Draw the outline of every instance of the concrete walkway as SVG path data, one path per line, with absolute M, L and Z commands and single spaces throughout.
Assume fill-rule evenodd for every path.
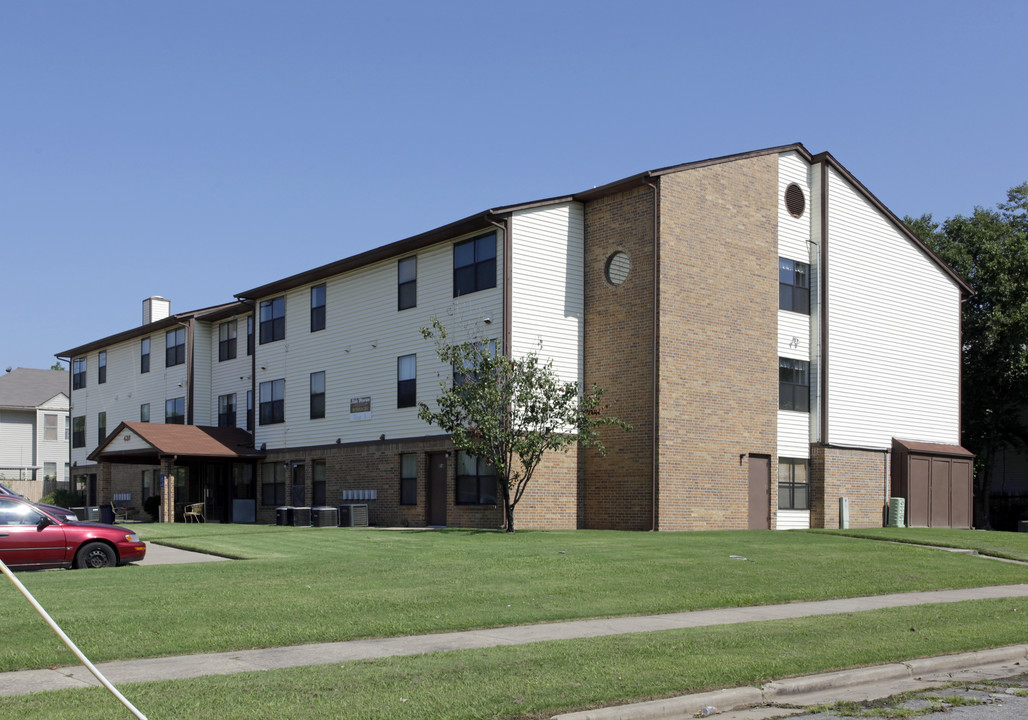
M 472 649 L 525 644 L 551 640 L 570 639 L 846 613 L 885 608 L 981 599 L 1028 597 L 1028 584 L 907 593 L 778 605 L 720 609 L 657 615 L 574 621 L 404 637 L 328 643 L 103 663 L 97 667 L 114 684 L 219 675 L 462 649 Z M 0 696 L 99 685 L 95 678 L 81 665 L 60 668 L 0 673 Z M 665 717 L 661 715 L 627 715 L 624 717 Z

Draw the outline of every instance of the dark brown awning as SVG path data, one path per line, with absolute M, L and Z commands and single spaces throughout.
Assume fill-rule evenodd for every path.
M 253 448 L 253 441 L 249 432 L 238 428 L 223 428 L 202 426 L 135 422 L 123 422 L 106 439 L 100 446 L 89 455 L 89 460 L 117 463 L 147 463 L 158 464 L 161 457 L 255 460 L 263 458 L 266 454 Z

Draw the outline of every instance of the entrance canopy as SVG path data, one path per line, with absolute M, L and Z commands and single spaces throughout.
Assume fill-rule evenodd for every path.
M 162 457 L 221 460 L 259 460 L 266 454 L 253 448 L 253 441 L 249 432 L 238 428 L 223 428 L 203 426 L 133 422 L 123 422 L 88 456 L 91 461 L 98 462 L 144 464 L 158 465 Z

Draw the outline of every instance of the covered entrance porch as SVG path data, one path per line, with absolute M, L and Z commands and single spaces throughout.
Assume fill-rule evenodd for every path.
M 265 454 L 253 448 L 252 436 L 243 429 L 183 425 L 122 422 L 88 458 L 98 463 L 98 502 L 105 505 L 114 499 L 111 465 L 127 464 L 160 468 L 155 472 L 153 492 L 161 497 L 160 522 L 181 522 L 185 506 L 203 504 L 199 514 L 205 522 L 254 522 L 256 518 L 256 464 Z M 201 519 L 191 515 L 189 519 Z

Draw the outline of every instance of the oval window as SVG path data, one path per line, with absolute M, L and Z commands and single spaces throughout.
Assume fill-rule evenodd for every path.
M 624 251 L 617 251 L 610 256 L 607 261 L 605 271 L 606 279 L 613 285 L 617 286 L 623 284 L 626 280 L 631 267 L 629 256 Z

